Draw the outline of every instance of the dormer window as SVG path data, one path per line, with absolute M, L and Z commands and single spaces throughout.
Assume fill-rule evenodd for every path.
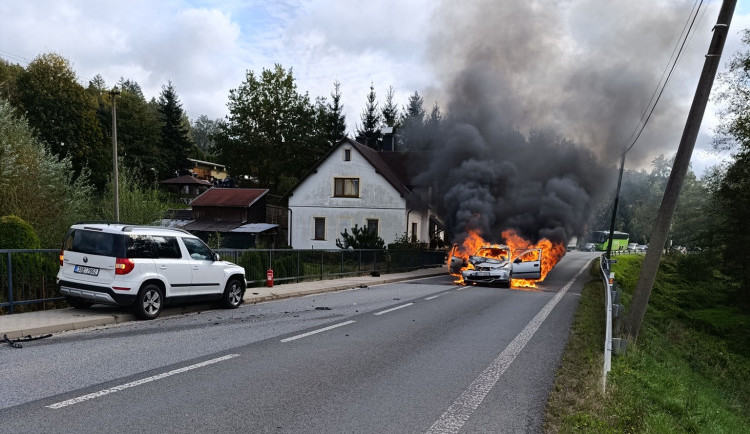
M 344 149 L 344 161 L 351 161 L 351 149 Z

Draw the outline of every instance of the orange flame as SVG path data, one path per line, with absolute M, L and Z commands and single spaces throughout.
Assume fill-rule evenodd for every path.
M 547 239 L 541 239 L 538 243 L 534 244 L 517 234 L 514 230 L 510 229 L 502 232 L 505 243 L 511 250 L 511 255 L 515 257 L 515 252 L 528 249 L 541 249 L 541 278 L 537 280 L 519 279 L 512 279 L 511 283 L 513 287 L 519 288 L 521 287 L 536 288 L 536 283 L 544 280 L 549 272 L 566 252 L 564 244 L 560 243 L 554 243 Z M 449 262 L 451 257 L 459 258 L 468 265 L 461 268 L 461 271 L 473 268 L 471 264 L 468 264 L 468 258 L 481 247 L 489 245 L 476 230 L 470 230 L 468 236 L 460 246 L 456 246 L 449 257 Z M 459 279 L 455 283 L 464 283 L 460 270 L 458 274 L 451 273 Z

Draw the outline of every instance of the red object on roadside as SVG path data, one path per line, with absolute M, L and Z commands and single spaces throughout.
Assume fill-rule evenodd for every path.
M 267 287 L 273 287 L 273 271 L 272 269 L 268 269 L 267 271 L 267 275 L 266 282 Z

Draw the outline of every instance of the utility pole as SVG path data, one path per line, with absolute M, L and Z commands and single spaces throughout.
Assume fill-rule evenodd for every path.
M 714 34 L 711 41 L 700 78 L 675 159 L 666 187 L 647 251 L 631 303 L 623 324 L 623 333 L 635 341 L 638 336 L 653 285 L 681 188 L 683 184 L 713 83 L 720 61 L 722 52 L 736 4 L 736 0 L 724 0 L 719 13 L 716 24 L 713 29 Z
M 621 161 L 618 180 L 614 202 L 613 208 L 610 228 L 608 241 L 608 245 L 606 251 L 606 258 L 607 260 L 611 259 L 611 252 L 613 241 L 614 229 L 616 221 L 616 215 L 619 201 L 619 197 L 624 168 L 625 158 L 627 151 L 628 150 L 624 150 L 621 156 Z M 611 270 L 609 261 L 605 267 L 607 270 Z
M 114 221 L 119 223 L 119 187 L 117 141 L 116 110 L 116 96 L 120 94 L 120 90 L 115 86 L 110 92 L 112 103 L 112 135 L 113 157 L 113 185 L 114 207 Z

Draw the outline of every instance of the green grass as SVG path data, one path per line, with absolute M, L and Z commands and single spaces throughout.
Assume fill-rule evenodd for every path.
M 603 361 L 604 321 L 604 290 L 598 275 L 598 264 L 591 268 L 592 281 L 583 288 L 580 304 L 575 316 L 569 341 L 548 402 L 545 423 L 545 432 L 637 433 L 750 433 L 750 347 L 747 336 L 748 315 L 732 306 L 732 296 L 737 288 L 724 277 L 710 269 L 708 258 L 677 256 L 663 259 L 637 343 L 631 342 L 626 355 L 614 356 L 606 393 L 602 393 L 601 376 Z M 622 303 L 628 305 L 637 280 L 642 256 L 620 256 L 614 268 L 617 281 L 623 289 Z

